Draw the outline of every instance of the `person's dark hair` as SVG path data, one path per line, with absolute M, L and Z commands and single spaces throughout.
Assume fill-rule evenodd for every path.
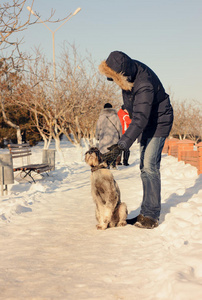
M 125 110 L 125 106 L 123 104 L 121 107 L 122 110 Z
M 106 103 L 104 106 L 104 108 L 112 108 L 112 105 L 110 103 Z

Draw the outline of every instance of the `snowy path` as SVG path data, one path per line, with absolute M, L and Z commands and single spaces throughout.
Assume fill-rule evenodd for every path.
M 95 226 L 94 205 L 90 194 L 89 169 L 84 163 L 71 163 L 68 168 L 60 170 L 61 181 L 52 181 L 48 179 L 39 182 L 23 192 L 15 193 L 15 197 L 4 198 L 10 205 L 19 198 L 22 204 L 15 207 L 15 212 L 9 222 L 0 222 L 0 299 L 37 299 L 44 300 L 48 299 L 89 300 L 128 300 L 135 299 L 152 300 L 163 299 L 182 300 L 200 299 L 202 295 L 202 225 L 202 177 L 197 177 L 195 168 L 179 163 L 173 158 L 165 156 L 162 162 L 162 175 L 163 179 L 162 190 L 162 212 L 160 226 L 153 230 L 144 230 L 129 225 L 123 228 L 115 228 L 104 231 L 96 231 Z M 142 193 L 138 165 L 138 152 L 134 152 L 131 158 L 131 166 L 127 168 L 121 167 L 119 171 L 112 171 L 120 187 L 123 201 L 127 203 L 131 218 L 138 213 Z M 179 164 L 183 171 L 179 173 Z

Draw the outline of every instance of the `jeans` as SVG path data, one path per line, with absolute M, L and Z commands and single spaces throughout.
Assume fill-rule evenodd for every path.
M 154 138 L 142 139 L 140 143 L 140 164 L 141 176 L 143 187 L 143 200 L 141 206 L 140 214 L 147 217 L 157 220 L 159 219 L 161 207 L 161 186 L 160 169 L 161 155 L 163 147 L 165 142 L 165 138 L 161 137 L 152 137 Z

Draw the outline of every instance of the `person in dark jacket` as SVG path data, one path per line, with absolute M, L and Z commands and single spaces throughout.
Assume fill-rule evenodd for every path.
M 157 227 L 161 208 L 161 189 L 160 168 L 161 154 L 164 144 L 166 138 L 169 134 L 173 123 L 173 110 L 170 101 L 169 96 L 165 91 L 163 86 L 156 74 L 150 68 L 140 61 L 132 59 L 124 53 L 119 51 L 115 51 L 110 53 L 107 60 L 102 62 L 99 67 L 100 73 L 106 76 L 108 80 L 113 80 L 122 89 L 122 93 L 124 105 L 131 117 L 132 121 L 125 133 L 121 137 L 117 144 L 113 145 L 108 149 L 110 150 L 106 155 L 107 159 L 115 159 L 121 152 L 129 149 L 137 138 L 140 143 L 140 163 L 141 177 L 143 185 L 143 198 L 140 212 L 135 225 L 142 228 L 152 228 Z

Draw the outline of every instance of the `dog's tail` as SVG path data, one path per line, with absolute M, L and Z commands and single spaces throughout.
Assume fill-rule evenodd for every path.
M 135 217 L 131 219 L 126 219 L 127 224 L 134 225 L 137 221 L 137 217 Z

